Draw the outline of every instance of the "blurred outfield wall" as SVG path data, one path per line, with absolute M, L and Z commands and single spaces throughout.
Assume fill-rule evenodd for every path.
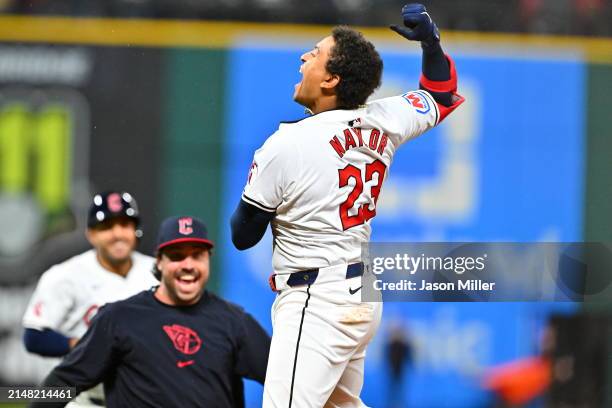
M 92 192 L 111 188 L 129 190 L 139 199 L 146 233 L 140 250 L 150 253 L 158 221 L 169 214 L 188 213 L 205 218 L 218 245 L 213 267 L 214 288 L 245 307 L 270 329 L 269 310 L 273 297 L 266 284 L 270 268 L 271 236 L 254 249 L 240 254 L 230 246 L 228 220 L 240 196 L 254 152 L 281 121 L 303 118 L 303 110 L 291 100 L 294 84 L 299 81 L 299 56 L 329 32 L 329 27 L 184 22 L 47 19 L 0 17 L 0 328 L 0 381 L 37 381 L 47 368 L 25 357 L 21 346 L 19 320 L 37 277 L 47 266 L 84 249 L 84 215 Z M 612 155 L 608 98 L 612 82 L 612 41 L 606 40 L 458 33 L 443 33 L 444 48 L 456 58 L 461 91 L 469 100 L 440 127 L 401 148 L 382 193 L 372 239 L 382 241 L 462 241 L 611 240 L 612 222 L 610 215 Z M 365 401 L 374 407 L 384 406 L 387 377 L 383 350 L 389 325 L 402 324 L 415 343 L 415 363 L 406 386 L 413 406 L 477 407 L 486 404 L 490 397 L 479 389 L 480 377 L 488 366 L 535 353 L 542 324 L 554 306 L 539 304 L 388 304 L 382 329 L 371 347 L 366 374 Z M 420 70 L 420 49 L 384 29 L 364 29 L 385 59 L 384 83 L 376 96 L 396 94 L 416 87 Z M 249 406 L 256 406 L 262 389 L 249 386 Z

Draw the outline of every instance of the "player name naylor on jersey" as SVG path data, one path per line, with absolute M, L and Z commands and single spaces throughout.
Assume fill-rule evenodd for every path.
M 382 155 L 388 142 L 388 137 L 385 133 L 378 129 L 365 129 L 350 127 L 343 130 L 344 141 L 343 143 L 336 134 L 329 142 L 331 146 L 341 159 L 349 149 L 366 146 L 370 149 Z

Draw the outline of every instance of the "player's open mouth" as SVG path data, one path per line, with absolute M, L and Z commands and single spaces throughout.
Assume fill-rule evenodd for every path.
M 190 291 L 194 289 L 195 289 L 196 285 L 199 280 L 199 273 L 198 275 L 188 274 L 184 274 L 179 276 L 176 278 L 177 285 L 181 290 L 186 291 Z
M 301 76 L 300 81 L 294 85 L 294 87 L 297 91 L 297 89 L 301 84 L 301 83 L 303 80 L 303 65 L 301 65 L 299 69 L 299 72 Z

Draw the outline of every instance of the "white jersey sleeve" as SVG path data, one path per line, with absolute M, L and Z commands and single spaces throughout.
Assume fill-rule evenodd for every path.
M 398 147 L 405 142 L 422 134 L 438 124 L 440 115 L 437 104 L 431 95 L 427 92 L 422 90 L 408 92 L 402 95 L 376 100 L 367 104 L 370 119 L 378 123 L 374 123 L 375 126 L 389 130 L 388 135 L 396 147 Z
M 68 314 L 69 310 L 73 307 L 73 302 L 71 282 L 66 280 L 57 268 L 59 266 L 54 266 L 42 275 L 28 305 L 23 318 L 23 327 L 42 330 L 46 328 L 56 330 L 58 329 Z
M 274 212 L 287 196 L 295 182 L 296 169 L 299 164 L 299 157 L 296 147 L 291 143 L 290 139 L 279 130 L 266 141 L 262 147 L 255 152 L 254 159 L 249 172 L 247 183 L 241 198 L 246 202 L 268 212 Z

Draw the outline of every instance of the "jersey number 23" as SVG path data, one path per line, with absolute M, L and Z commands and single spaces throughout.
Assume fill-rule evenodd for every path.
M 348 195 L 347 199 L 340 205 L 339 212 L 343 230 L 365 223 L 376 215 L 376 205 L 381 189 L 387 167 L 383 162 L 377 159 L 370 163 L 366 164 L 365 171 L 355 166 L 350 164 L 339 170 L 339 187 L 342 188 L 348 185 L 350 179 L 354 179 L 355 184 L 352 190 Z M 356 202 L 363 193 L 369 196 L 368 203 L 359 205 L 355 215 L 349 215 L 349 211 L 354 207 Z M 376 184 L 371 186 L 368 191 L 364 191 L 364 185 L 374 179 L 374 174 L 378 175 Z M 370 204 L 373 200 L 373 208 L 370 210 Z

